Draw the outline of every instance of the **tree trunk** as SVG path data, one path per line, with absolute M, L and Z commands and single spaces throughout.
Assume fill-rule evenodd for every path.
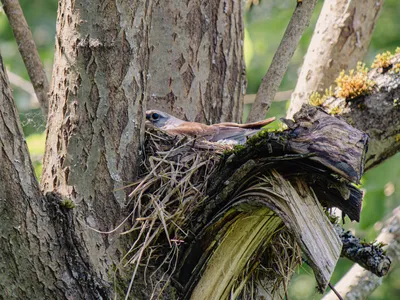
M 0 295 L 5 298 L 18 299 L 78 299 L 85 295 L 89 299 L 93 298 L 106 297 L 106 290 L 93 273 L 90 265 L 82 248 L 75 246 L 76 236 L 71 223 L 71 214 L 66 210 L 61 208 L 57 197 L 44 197 L 40 191 L 38 182 L 35 177 L 25 140 L 1 57 L 0 58 L 0 194 L 0 213 L 2 217 L 0 228 L 0 247 L 1 251 L 0 270 Z
M 242 112 L 242 100 L 244 89 L 243 56 L 242 47 L 243 29 L 240 3 L 235 1 L 191 1 L 169 2 L 137 1 L 133 6 L 131 1 L 108 2 L 101 4 L 94 1 L 66 1 L 59 2 L 55 56 L 51 89 L 46 148 L 44 159 L 41 187 L 45 193 L 56 191 L 63 199 L 72 200 L 75 206 L 73 210 L 74 229 L 79 237 L 78 244 L 88 254 L 87 261 L 98 278 L 110 282 L 113 275 L 111 269 L 119 263 L 121 256 L 126 250 L 117 234 L 102 234 L 92 230 L 109 231 L 116 227 L 122 219 L 129 189 L 123 187 L 134 181 L 138 173 L 141 146 L 144 132 L 143 117 L 147 101 L 154 107 L 179 113 L 189 119 L 209 122 L 239 120 Z
M 217 123 L 221 121 L 231 121 L 240 122 L 242 118 L 242 103 L 246 87 L 243 54 L 243 44 L 244 32 L 242 16 L 242 2 L 230 0 L 226 1 L 214 0 L 208 1 L 190 0 L 186 1 L 164 0 L 153 3 L 149 25 L 151 29 L 148 39 L 149 58 L 148 73 L 149 78 L 148 89 L 149 100 L 147 107 L 151 109 L 158 109 L 168 112 L 173 112 L 175 116 L 187 120 L 208 123 Z

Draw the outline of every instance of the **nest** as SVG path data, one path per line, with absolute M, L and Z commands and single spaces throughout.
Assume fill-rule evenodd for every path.
M 151 298 L 156 298 L 163 294 L 164 289 L 178 274 L 180 270 L 179 262 L 192 241 L 199 232 L 198 228 L 208 226 L 199 225 L 202 213 L 209 203 L 209 186 L 213 176 L 218 170 L 224 151 L 233 149 L 231 145 L 222 145 L 181 137 L 171 136 L 162 131 L 152 127 L 147 129 L 144 147 L 144 159 L 141 169 L 140 180 L 131 185 L 130 201 L 127 207 L 129 211 L 128 216 L 120 226 L 129 227 L 122 235 L 128 235 L 134 237 L 130 247 L 122 259 L 120 268 L 124 269 L 129 268 L 133 269 L 127 295 L 131 292 L 136 276 L 143 274 L 145 283 L 150 284 L 152 292 Z M 265 290 L 277 292 L 281 292 L 282 281 L 286 293 L 287 282 L 294 269 L 300 262 L 300 249 L 291 233 L 281 224 L 268 242 L 262 243 L 247 262 L 232 288 L 233 294 L 251 296 L 265 284 L 269 285 Z M 248 188 L 258 184 L 259 180 L 254 181 L 255 176 L 241 187 L 248 192 Z M 234 191 L 238 197 L 239 191 Z M 271 289 L 271 281 L 274 285 Z
M 144 157 L 139 181 L 131 185 L 130 201 L 127 205 L 127 217 L 119 227 L 129 228 L 121 235 L 127 236 L 131 243 L 120 264 L 119 270 L 131 270 L 128 290 L 124 292 L 128 298 L 134 284 L 139 284 L 142 280 L 135 281 L 136 276 L 144 276 L 145 290 L 151 290 L 147 298 L 170 298 L 172 292 L 182 299 L 226 298 L 233 297 L 250 298 L 287 293 L 287 283 L 294 269 L 300 262 L 300 247 L 314 271 L 320 291 L 326 288 L 341 250 L 341 242 L 321 206 L 338 207 L 353 220 L 359 220 L 362 194 L 351 182 L 358 182 L 362 174 L 366 148 L 367 137 L 344 122 L 312 107 L 306 106 L 295 117 L 295 122 L 287 121 L 288 129 L 280 132 L 262 132 L 250 138 L 245 145 L 235 147 L 182 137 L 171 136 L 164 132 L 152 127 L 147 130 L 143 152 Z

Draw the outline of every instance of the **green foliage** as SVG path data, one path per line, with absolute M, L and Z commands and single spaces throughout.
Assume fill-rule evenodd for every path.
M 31 156 L 31 157 L 35 172 L 37 178 L 41 178 L 40 177 L 42 170 L 42 158 L 45 148 L 45 138 L 46 140 L 45 132 L 43 132 L 39 134 L 32 134 L 27 137 L 26 140 Z

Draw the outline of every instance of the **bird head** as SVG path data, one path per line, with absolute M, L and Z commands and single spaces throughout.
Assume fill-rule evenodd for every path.
M 146 112 L 146 119 L 150 121 L 153 125 L 164 130 L 174 128 L 185 122 L 186 121 L 184 121 L 159 110 L 149 110 L 147 111 Z
M 159 128 L 165 126 L 170 117 L 168 114 L 158 110 L 150 110 L 146 111 L 146 119 L 150 121 L 153 125 Z

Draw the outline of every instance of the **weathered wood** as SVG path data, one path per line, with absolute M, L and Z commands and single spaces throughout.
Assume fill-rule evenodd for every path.
M 230 227 L 224 235 L 217 234 L 216 239 L 208 246 L 212 248 L 202 254 L 205 259 L 201 259 L 201 264 L 196 266 L 199 270 L 194 270 L 195 274 L 200 272 L 201 276 L 194 278 L 199 280 L 189 299 L 228 299 L 231 293 L 239 295 L 241 291 L 236 279 L 243 271 L 251 258 L 262 245 L 269 242 L 273 237 L 275 233 L 282 225 L 281 219 L 265 206 L 260 208 L 241 213 L 237 216 L 232 224 L 226 223 Z M 214 234 L 216 232 L 209 232 Z
M 234 246 L 235 253 L 244 253 L 249 250 L 244 234 L 232 237 L 231 226 L 247 226 L 240 223 L 244 211 L 251 217 L 251 212 L 265 206 L 277 215 L 293 234 L 313 267 L 320 290 L 324 290 L 327 285 L 341 251 L 341 242 L 321 208 L 318 200 L 327 207 L 338 206 L 354 220 L 358 220 L 361 206 L 362 193 L 346 180 L 358 181 L 362 174 L 367 138 L 365 134 L 353 128 L 344 122 L 327 114 L 321 110 L 310 106 L 306 106 L 295 118 L 296 122 L 289 122 L 289 129 L 281 132 L 263 132 L 249 140 L 245 145 L 225 153 L 220 162 L 220 167 L 211 178 L 208 191 L 209 199 L 193 214 L 198 221 L 192 229 L 196 236 L 187 250 L 181 263 L 179 281 L 185 288 L 187 298 L 193 293 L 194 300 L 202 295 L 209 299 L 224 298 L 232 286 L 232 280 L 239 276 L 239 265 L 230 266 L 220 257 L 229 257 L 233 246 L 220 241 L 240 239 L 244 242 Z M 271 240 L 271 232 L 265 231 L 263 235 L 247 237 L 258 242 L 257 246 L 253 244 L 252 253 L 260 252 L 265 245 L 261 242 Z M 219 279 L 218 271 L 224 273 L 226 277 Z M 246 257 L 250 262 L 252 256 L 248 253 Z M 334 128 L 328 133 L 329 125 Z M 220 283 L 215 285 L 209 284 L 216 281 Z M 336 176 L 343 177 L 340 181 Z M 264 180 L 269 182 L 266 187 Z
M 362 175 L 365 161 L 367 147 L 368 137 L 365 133 L 353 127 L 347 123 L 335 117 L 328 116 L 327 113 L 315 107 L 308 105 L 303 105 L 302 109 L 293 116 L 296 123 L 285 121 L 289 128 L 293 130 L 292 134 L 294 138 L 290 139 L 288 143 L 291 150 L 296 153 L 303 154 L 314 153 L 315 155 L 309 159 L 319 162 L 333 171 L 352 182 L 359 183 Z
M 400 106 L 399 102 L 400 96 L 400 79 L 398 65 L 400 62 L 400 54 L 397 54 L 391 59 L 389 68 L 380 68 L 371 70 L 368 74 L 368 79 L 373 81 L 375 85 L 372 93 L 360 96 L 354 99 L 348 99 L 332 97 L 328 98 L 322 106 L 328 110 L 335 107 L 340 108 L 339 116 L 354 127 L 368 134 L 369 138 L 368 152 L 366 156 L 365 167 L 367 170 L 377 165 L 400 151 Z
M 283 120 L 289 125 L 289 129 L 279 132 L 270 132 L 264 131 L 249 139 L 244 147 L 240 146 L 231 151 L 226 152 L 223 158 L 219 172 L 214 174 L 210 182 L 208 195 L 215 195 L 224 183 L 246 162 L 252 159 L 259 165 L 277 163 L 275 168 L 286 169 L 285 174 L 297 173 L 307 177 L 309 182 L 320 197 L 326 207 L 338 207 L 353 220 L 359 220 L 362 195 L 358 190 L 347 183 L 339 181 L 329 174 L 338 174 L 350 181 L 358 183 L 363 172 L 363 167 L 368 139 L 366 134 L 352 127 L 345 122 L 324 112 L 320 109 L 305 104 L 302 109 L 295 117 L 296 122 Z M 214 206 L 218 206 L 227 197 L 216 195 Z M 306 165 L 302 162 L 293 163 L 289 161 L 303 158 L 310 157 Z M 313 165 L 309 160 L 316 161 Z M 326 184 L 328 180 L 331 184 Z
M 183 260 L 180 278 L 182 284 L 186 285 L 186 295 L 190 295 L 191 288 L 195 286 L 192 299 L 201 299 L 200 295 L 207 295 L 204 299 L 225 299 L 232 287 L 233 282 L 240 274 L 244 265 L 256 263 L 252 259 L 258 251 L 262 253 L 269 241 L 273 242 L 276 229 L 283 225 L 287 226 L 294 236 L 312 265 L 321 291 L 325 289 L 341 252 L 341 242 L 307 183 L 300 178 L 291 183 L 275 171 L 271 169 L 271 173 L 257 183 L 257 176 L 249 186 L 244 186 L 232 200 L 223 207 L 209 224 L 200 232 L 188 251 L 196 251 Z M 259 226 L 272 219 L 271 212 L 280 218 L 281 222 L 273 222 L 274 226 L 265 223 L 266 228 L 260 229 L 251 222 L 255 222 Z M 238 243 L 225 245 L 225 239 L 233 240 Z M 267 206 L 269 213 L 262 216 L 257 212 L 264 211 Z M 242 228 L 238 233 L 232 233 L 233 228 Z M 224 274 L 224 278 L 219 278 L 218 272 Z M 220 282 L 214 286 L 209 282 Z M 192 263 L 197 260 L 197 265 Z M 251 243 L 252 248 L 248 249 Z

